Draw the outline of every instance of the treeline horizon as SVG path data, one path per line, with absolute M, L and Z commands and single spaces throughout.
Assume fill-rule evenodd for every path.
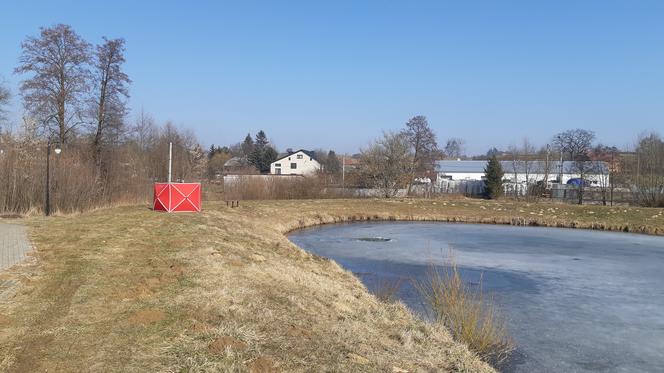
M 213 179 L 224 172 L 224 163 L 232 156 L 242 155 L 257 173 L 266 173 L 279 152 L 263 130 L 236 143 L 205 150 L 194 132 L 171 122 L 157 123 L 147 111 L 131 114 L 128 104 L 132 79 L 125 72 L 125 39 L 102 37 L 96 45 L 84 39 L 67 24 L 41 28 L 37 36 L 27 36 L 21 44 L 21 53 L 12 72 L 21 77 L 19 93 L 23 107 L 20 123 L 7 124 L 7 107 L 12 94 L 7 87 L 0 85 L 0 212 L 24 213 L 43 209 L 45 199 L 46 159 L 49 147 L 59 147 L 61 154 L 52 154 L 51 185 L 53 210 L 65 212 L 80 211 L 101 206 L 150 200 L 152 182 L 166 180 L 168 144 L 174 144 L 174 181 L 197 181 Z M 393 196 L 398 189 L 407 188 L 409 192 L 413 181 L 418 178 L 435 178 L 435 160 L 465 158 L 465 140 L 452 137 L 441 143 L 424 115 L 413 116 L 399 131 L 387 131 L 358 151 L 359 165 L 349 176 L 348 183 L 356 187 L 380 189 L 385 197 Z M 637 137 L 632 159 L 624 158 L 622 149 L 597 143 L 593 131 L 574 129 L 552 135 L 551 141 L 538 149 L 526 138 L 502 151 L 492 147 L 482 158 L 494 157 L 526 163 L 537 157 L 557 157 L 577 162 L 588 160 L 610 161 L 613 174 L 624 184 L 649 197 L 649 205 L 664 205 L 664 143 L 659 133 L 644 134 Z M 339 182 L 340 160 L 334 149 L 317 152 L 324 166 L 322 185 Z

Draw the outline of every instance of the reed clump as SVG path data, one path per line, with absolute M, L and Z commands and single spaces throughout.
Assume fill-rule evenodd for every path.
M 396 278 L 394 279 L 381 279 L 377 284 L 373 293 L 380 301 L 386 303 L 390 303 L 397 302 L 399 298 L 398 295 L 400 289 L 403 283 L 403 278 Z
M 476 288 L 469 285 L 462 279 L 455 261 L 450 259 L 444 267 L 430 266 L 424 280 L 415 282 L 415 287 L 431 311 L 434 322 L 443 324 L 450 332 L 454 339 L 465 344 L 482 359 L 493 366 L 497 366 L 506 360 L 515 349 L 515 345 L 508 332 L 504 319 L 499 315 L 491 298 L 484 294 L 481 284 Z

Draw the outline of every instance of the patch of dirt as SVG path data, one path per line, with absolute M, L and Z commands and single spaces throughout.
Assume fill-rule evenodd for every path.
M 10 324 L 11 323 L 11 319 L 7 316 L 0 314 L 0 327 L 3 327 Z
M 228 262 L 229 265 L 235 267 L 240 267 L 244 265 L 244 263 L 240 260 L 234 259 L 230 259 Z
M 276 366 L 275 362 L 269 357 L 261 356 L 251 361 L 248 365 L 249 371 L 252 373 L 275 373 L 280 371 Z
M 236 351 L 240 351 L 244 350 L 248 347 L 246 343 L 237 339 L 227 336 L 223 336 L 215 339 L 208 347 L 209 351 L 215 354 L 223 354 L 227 349 L 231 349 Z
M 146 325 L 154 323 L 160 321 L 164 320 L 166 316 L 164 312 L 160 310 L 152 309 L 145 309 L 136 312 L 129 318 L 129 322 L 133 324 L 137 324 Z

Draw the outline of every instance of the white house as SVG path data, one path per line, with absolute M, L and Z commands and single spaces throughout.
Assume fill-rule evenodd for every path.
M 321 164 L 316 160 L 314 152 L 301 149 L 282 156 L 270 165 L 270 173 L 276 175 L 310 175 L 320 170 Z
M 565 184 L 571 179 L 580 178 L 578 166 L 582 166 L 584 170 L 584 178 L 594 185 L 607 186 L 609 174 L 607 163 L 600 161 L 589 161 L 579 164 L 569 161 L 553 161 L 549 162 L 534 160 L 529 162 L 519 161 L 500 161 L 504 174 L 504 180 L 513 183 L 559 182 Z M 454 180 L 477 181 L 484 179 L 487 161 L 450 160 L 436 161 L 436 167 L 439 180 Z

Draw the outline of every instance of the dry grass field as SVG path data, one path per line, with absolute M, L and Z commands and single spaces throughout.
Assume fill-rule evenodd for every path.
M 356 278 L 331 261 L 308 254 L 288 241 L 284 234 L 294 229 L 318 224 L 358 220 L 430 220 L 572 227 L 664 234 L 663 209 L 537 204 L 467 200 L 403 200 L 316 200 L 243 202 L 234 210 L 221 203 L 208 203 L 201 214 L 166 214 L 153 212 L 145 206 L 109 208 L 77 215 L 26 219 L 35 248 L 33 259 L 1 275 L 20 279 L 20 287 L 0 301 L 0 370 L 13 372 L 54 371 L 349 371 L 410 371 L 493 371 L 464 346 L 452 340 L 448 331 L 414 318 L 402 304 L 382 302 L 368 292 Z

